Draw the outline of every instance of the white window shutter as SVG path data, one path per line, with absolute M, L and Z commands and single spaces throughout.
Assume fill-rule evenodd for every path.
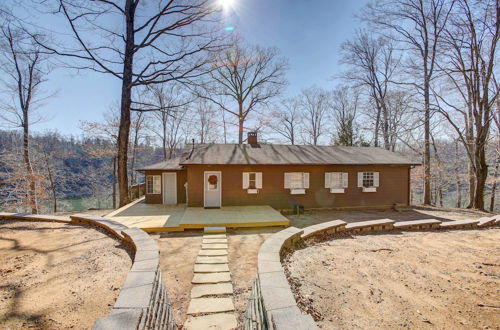
M 258 189 L 262 189 L 262 172 L 258 172 L 254 175 L 256 175 L 256 188 Z
M 247 172 L 243 172 L 243 189 L 248 189 L 249 187 L 249 173 Z
M 357 186 L 359 187 L 363 187 L 363 172 L 358 172 L 358 179 Z
M 290 189 L 290 173 L 284 173 L 284 188 L 286 189 Z
M 379 187 L 379 172 L 375 172 L 373 173 L 374 181 L 374 187 Z
M 343 188 L 348 188 L 348 173 L 344 172 L 345 173 L 342 173 L 343 184 Z
M 309 187 L 309 173 L 305 172 L 303 174 L 303 185 L 305 189 L 308 189 Z
M 327 188 L 327 189 L 331 187 L 331 173 L 329 172 L 325 172 L 325 188 Z

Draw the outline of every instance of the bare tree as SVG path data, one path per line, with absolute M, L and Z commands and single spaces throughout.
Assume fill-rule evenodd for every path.
M 380 37 L 375 37 L 368 32 L 363 30 L 357 32 L 353 40 L 348 40 L 342 44 L 342 56 L 341 63 L 349 65 L 350 69 L 343 74 L 342 78 L 347 81 L 355 84 L 356 87 L 362 87 L 366 90 L 369 97 L 376 110 L 374 130 L 374 146 L 379 147 L 379 132 L 382 131 L 383 143 L 385 149 L 390 150 L 390 116 L 386 98 L 389 91 L 389 86 L 399 62 L 394 57 L 394 47 L 391 41 L 386 38 Z
M 135 166 L 137 157 L 137 152 L 140 147 L 140 144 L 143 137 L 143 132 L 147 125 L 147 117 L 145 112 L 138 111 L 134 111 L 131 116 L 131 129 L 132 133 L 131 140 L 131 150 L 130 173 L 130 181 L 133 186 L 137 183 L 137 174 L 135 170 Z
M 23 31 L 12 26 L 8 22 L 0 28 L 0 69 L 3 73 L 2 82 L 7 94 L 6 100 L 11 99 L 0 106 L 0 118 L 13 125 L 23 129 L 23 160 L 26 176 L 27 188 L 26 186 L 27 204 L 32 213 L 39 213 L 39 205 L 36 195 L 36 181 L 31 160 L 30 149 L 30 129 L 32 124 L 38 120 L 34 116 L 34 112 L 41 101 L 49 96 L 43 94 L 41 88 L 48 74 L 47 59 L 38 46 L 32 42 L 31 38 Z
M 332 117 L 335 128 L 335 132 L 333 137 L 333 141 L 335 145 L 353 146 L 358 144 L 360 142 L 357 131 L 356 122 L 358 111 L 360 104 L 360 98 L 359 93 L 355 90 L 351 92 L 351 87 L 343 86 L 334 90 L 332 96 Z
M 326 133 L 325 131 L 327 123 L 327 116 L 331 106 L 330 98 L 331 96 L 329 92 L 316 86 L 315 86 L 302 90 L 300 95 L 299 102 L 301 108 L 304 114 L 304 132 L 309 143 L 313 145 L 317 145 L 321 137 Z
M 172 85 L 159 84 L 148 87 L 147 99 L 143 102 L 150 109 L 154 109 L 152 112 L 153 123 L 150 128 L 156 136 L 160 139 L 163 151 L 163 160 L 171 159 L 176 149 L 180 142 L 182 135 L 182 130 L 186 114 L 185 112 L 189 109 L 188 105 L 191 101 L 187 96 L 183 95 L 183 91 L 179 85 Z
M 212 103 L 205 99 L 201 98 L 196 101 L 194 105 L 195 113 L 195 123 L 192 124 L 196 126 L 196 132 L 198 139 L 200 143 L 207 143 L 214 142 L 217 138 L 218 129 L 217 124 L 215 120 L 216 116 L 216 111 L 213 107 Z
M 131 121 L 132 91 L 135 87 L 176 81 L 187 82 L 206 73 L 204 68 L 209 58 L 208 53 L 219 46 L 219 38 L 213 33 L 219 28 L 217 24 L 220 9 L 218 4 L 208 0 L 189 0 L 153 1 L 125 0 L 119 3 L 107 0 L 88 1 L 84 0 L 52 0 L 55 5 L 52 11 L 62 16 L 68 24 L 72 39 L 66 37 L 58 42 L 59 46 L 53 46 L 36 39 L 46 50 L 76 60 L 70 65 L 79 69 L 87 69 L 111 75 L 121 80 L 120 116 L 117 147 L 120 206 L 129 203 L 128 188 L 128 173 L 127 169 L 129 137 Z M 46 8 L 48 2 L 41 3 Z M 136 109 L 144 109 L 143 105 Z
M 407 61 L 405 66 L 410 77 L 415 77 L 419 80 L 413 82 L 408 79 L 402 83 L 411 86 L 420 92 L 423 98 L 424 148 L 423 155 L 424 177 L 424 204 L 431 204 L 431 198 L 430 130 L 431 112 L 431 82 L 435 77 L 440 39 L 442 38 L 444 29 L 450 14 L 454 1 L 442 0 L 383 0 L 372 2 L 367 6 L 364 15 L 376 29 L 401 44 L 404 49 L 408 54 Z
M 274 48 L 264 48 L 257 46 L 245 46 L 242 41 L 236 38 L 232 43 L 231 47 L 217 53 L 212 60 L 213 69 L 210 74 L 211 80 L 208 93 L 199 96 L 208 98 L 229 114 L 234 115 L 238 120 L 238 144 L 243 143 L 244 124 L 249 114 L 258 107 L 265 104 L 280 93 L 285 83 L 284 75 L 287 68 L 287 60 L 279 57 L 278 50 Z M 235 108 L 230 106 L 235 103 Z
M 276 111 L 272 113 L 270 120 L 268 124 L 272 131 L 278 134 L 283 137 L 286 141 L 292 145 L 296 145 L 300 131 L 300 127 L 302 123 L 302 115 L 298 101 L 296 98 L 289 98 L 281 101 Z
M 473 176 L 470 182 L 470 192 L 469 207 L 484 210 L 484 191 L 488 170 L 486 159 L 486 146 L 489 139 L 490 128 L 493 118 L 493 107 L 498 96 L 498 90 L 494 83 L 495 62 L 497 62 L 496 52 L 500 35 L 500 11 L 497 1 L 491 0 L 479 3 L 472 9 L 467 0 L 457 0 L 454 14 L 447 29 L 443 41 L 447 52 L 441 68 L 443 73 L 451 84 L 451 93 L 446 96 L 436 95 L 439 111 L 448 121 L 457 133 L 466 150 Z

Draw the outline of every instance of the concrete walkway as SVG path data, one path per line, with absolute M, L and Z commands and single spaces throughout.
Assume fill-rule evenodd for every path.
M 184 325 L 185 329 L 200 330 L 207 329 L 228 330 L 237 328 L 237 320 L 232 299 L 233 289 L 227 260 L 228 250 L 227 238 L 224 227 L 224 233 L 214 234 L 204 234 L 202 246 L 194 267 L 194 276 L 192 281 L 191 300 L 187 311 L 188 317 Z

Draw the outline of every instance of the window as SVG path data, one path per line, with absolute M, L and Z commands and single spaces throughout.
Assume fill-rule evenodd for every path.
M 345 191 L 344 189 L 348 187 L 348 173 L 338 172 L 326 172 L 325 175 L 325 188 L 330 189 L 331 194 L 332 193 L 344 193 Z
M 305 189 L 309 189 L 309 173 L 297 172 L 288 172 L 290 173 L 285 173 L 284 177 L 285 181 L 284 186 L 285 189 L 290 189 L 291 194 L 305 194 Z
M 303 189 L 304 187 L 304 185 L 302 173 L 290 173 L 290 189 Z
M 373 172 L 369 171 L 371 172 L 358 172 L 358 187 L 362 188 L 363 193 L 364 192 L 375 192 L 377 191 L 377 187 L 379 187 L 379 172 Z
M 249 174 L 249 183 L 248 188 L 251 189 L 256 189 L 256 173 L 254 172 L 250 173 Z
M 249 194 L 254 194 L 258 193 L 258 189 L 262 189 L 262 172 L 244 172 L 243 175 L 243 189 L 246 189 Z
M 149 194 L 161 194 L 161 176 L 159 175 L 148 175 L 146 179 L 146 193 Z
M 367 188 L 374 187 L 374 173 L 372 172 L 363 172 L 363 180 L 362 185 Z

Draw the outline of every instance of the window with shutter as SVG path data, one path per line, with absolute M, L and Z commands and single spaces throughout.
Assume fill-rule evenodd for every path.
M 329 181 L 327 184 L 325 181 L 325 186 L 330 189 L 331 194 L 332 193 L 345 193 L 344 188 L 347 188 L 347 173 L 337 172 L 330 172 L 329 175 L 325 176 L 326 180 L 328 179 Z
M 262 189 L 262 173 L 260 172 L 244 172 L 243 175 L 243 189 L 247 189 L 248 194 L 257 194 L 259 189 Z
M 358 181 L 360 180 L 361 178 L 361 187 L 363 188 L 363 192 L 376 192 L 379 184 L 379 177 L 378 172 L 359 172 L 358 175 Z M 360 177 L 359 174 L 360 174 L 362 175 Z M 358 187 L 359 185 L 359 181 L 358 183 Z
M 285 173 L 285 189 L 290 189 L 290 193 L 293 194 L 305 194 L 305 189 L 309 189 L 309 173 L 303 172 L 288 172 L 290 173 Z

